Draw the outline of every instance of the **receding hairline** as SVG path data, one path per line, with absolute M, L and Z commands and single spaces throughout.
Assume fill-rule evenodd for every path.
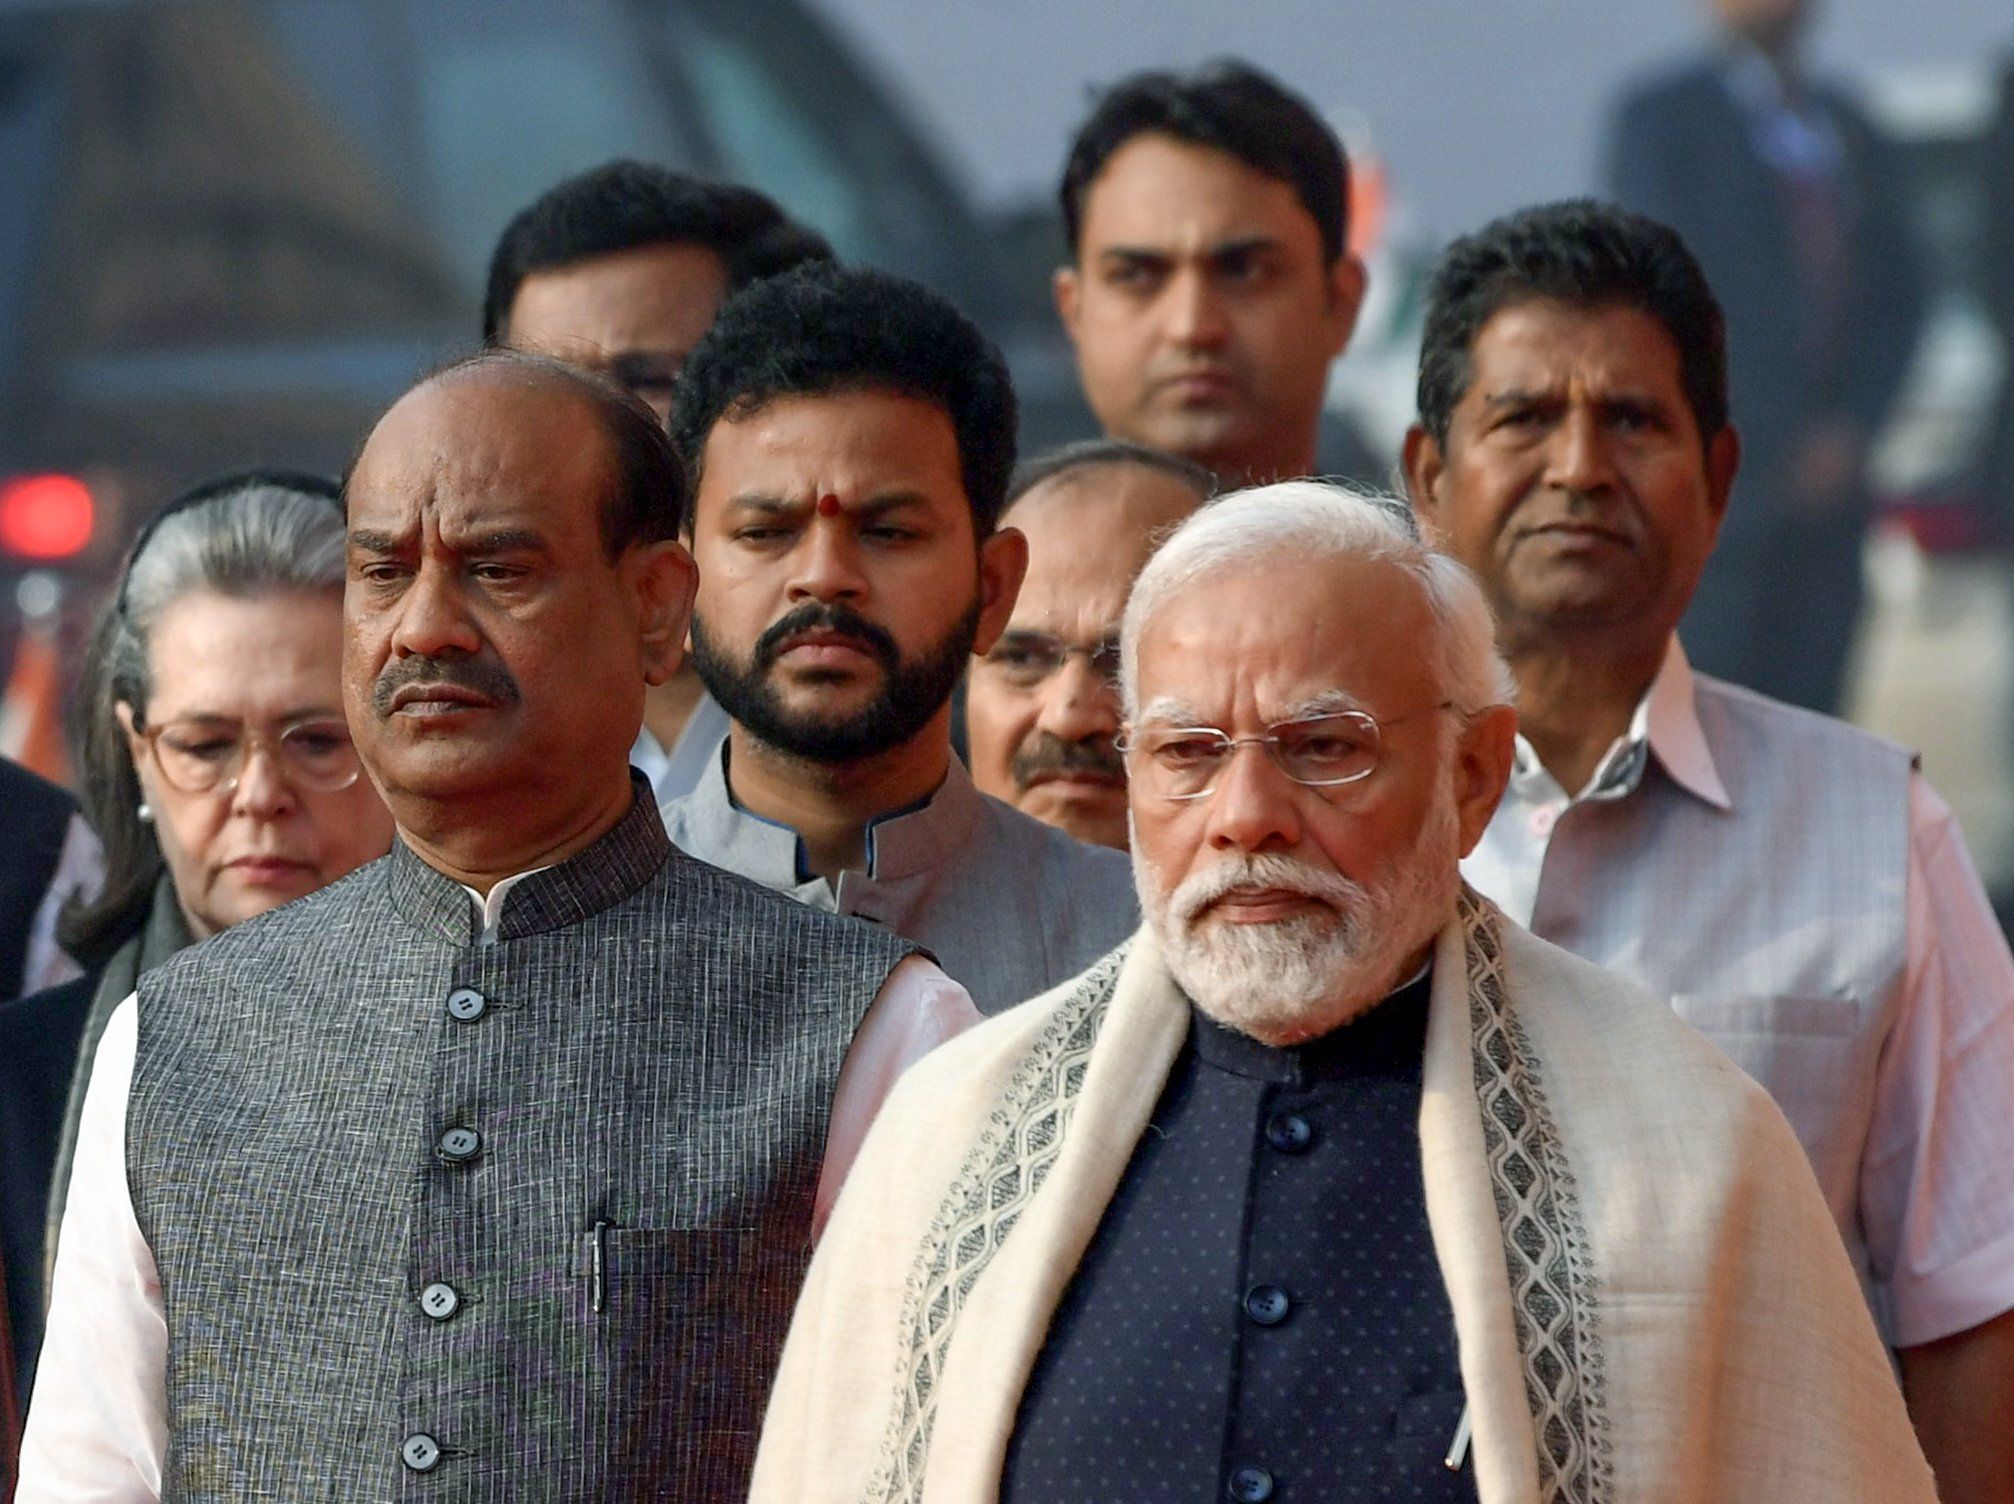
M 1205 506 L 1210 499 L 1175 471 L 1137 458 L 1113 456 L 1088 459 L 1035 480 L 1008 502 L 1001 512 L 1001 524 L 1006 526 L 1017 511 L 1030 504 L 1058 504 L 1066 490 L 1088 491 L 1092 499 L 1111 507 L 1124 506 L 1129 512 L 1138 508 L 1131 498 L 1122 499 L 1117 491 L 1099 488 L 1094 483 L 1099 474 L 1118 471 L 1164 483 L 1171 490 L 1186 494 L 1190 503 L 1182 519 Z

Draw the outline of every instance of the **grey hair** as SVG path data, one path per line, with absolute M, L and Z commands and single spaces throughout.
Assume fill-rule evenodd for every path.
M 86 966 L 97 966 L 143 922 L 164 864 L 152 827 L 139 819 L 140 788 L 116 707 L 124 702 L 140 725 L 152 685 L 150 646 L 161 617 L 178 601 L 200 590 L 243 599 L 300 590 L 340 591 L 345 578 L 345 525 L 338 487 L 323 477 L 256 471 L 208 483 L 171 504 L 142 538 L 94 629 L 80 676 L 73 737 L 80 801 L 105 850 L 105 881 L 96 899 L 73 903 L 60 918 L 59 941 Z
M 1447 697 L 1465 714 L 1514 699 L 1514 682 L 1496 647 L 1494 623 L 1485 595 L 1464 565 L 1421 540 L 1409 506 L 1394 496 L 1323 481 L 1293 480 L 1232 492 L 1209 504 L 1177 528 L 1147 563 L 1130 592 L 1121 627 L 1121 687 L 1128 719 L 1138 716 L 1138 645 L 1146 627 L 1158 612 L 1213 573 L 1283 558 L 1378 560 L 1398 566 L 1417 582 L 1438 628 L 1433 667 Z
M 335 590 L 344 584 L 345 534 L 342 513 L 329 499 L 271 481 L 259 481 L 208 498 L 164 517 L 129 565 L 115 609 L 116 620 L 108 668 L 112 695 L 140 712 L 150 691 L 149 652 L 152 635 L 162 615 L 182 597 L 203 590 L 238 598 L 299 590 Z

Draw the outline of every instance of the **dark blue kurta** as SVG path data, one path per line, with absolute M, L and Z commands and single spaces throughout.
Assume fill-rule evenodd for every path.
M 1438 1504 L 1476 1499 L 1471 1472 L 1451 1473 L 1443 1463 L 1463 1410 L 1453 1320 L 1428 1233 L 1418 1137 L 1428 986 L 1423 976 L 1346 1029 L 1293 1049 L 1271 1049 L 1199 1016 L 1078 1273 L 1060 1304 L 1024 1395 L 1003 1478 L 1002 1504 L 1065 1504 L 1096 1500 L 1348 1501 L 1352 1504 Z

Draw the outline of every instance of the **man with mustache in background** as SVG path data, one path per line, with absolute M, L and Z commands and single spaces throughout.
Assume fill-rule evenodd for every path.
M 19 1500 L 449 1499 L 741 1499 L 758 1421 L 813 1229 L 852 1152 L 832 1114 L 866 1121 L 905 1061 L 972 1019 L 969 1000 L 907 942 L 791 904 L 671 849 L 646 782 L 627 767 L 646 692 L 676 665 L 691 598 L 693 562 L 676 539 L 686 484 L 664 432 L 647 408 L 603 379 L 542 356 L 489 351 L 420 383 L 377 424 L 346 481 L 345 703 L 359 753 L 399 829 L 392 853 L 307 898 L 238 925 L 147 974 L 108 1027 L 90 1087 L 55 1279 L 45 1361 L 98 1376 L 85 1394 L 30 1412 Z
M 974 659 L 967 681 L 965 721 L 973 779 L 978 788 L 1087 842 L 1126 850 L 1128 839 L 1124 765 L 1115 743 L 1122 716 L 1117 689 L 1118 625 L 1131 582 L 1160 540 L 1208 499 L 1216 487 L 1209 472 L 1172 454 L 1109 438 L 1073 444 L 1025 463 L 1014 475 L 1003 520 L 1028 538 L 1029 564 L 1008 625 L 991 650 Z
M 1009 1007 L 1079 972 L 1131 932 L 1137 918 L 1123 857 L 1086 846 L 978 792 L 950 746 L 951 695 L 972 653 L 990 650 L 1009 618 L 1028 555 L 1020 533 L 997 525 L 1014 458 L 1015 407 L 1004 362 L 966 318 L 925 287 L 880 273 L 811 265 L 758 284 L 731 299 L 690 357 L 674 401 L 672 435 L 697 483 L 689 533 L 701 576 L 692 627 L 693 659 L 708 690 L 734 721 L 728 741 L 693 793 L 664 807 L 667 829 L 685 851 L 825 910 L 867 919 L 927 948 L 987 1013 Z

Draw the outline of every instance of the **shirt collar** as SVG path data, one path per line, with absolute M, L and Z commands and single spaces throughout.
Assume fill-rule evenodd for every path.
M 1695 677 L 1677 637 L 1672 635 L 1657 673 L 1634 711 L 1627 731 L 1607 750 L 1585 788 L 1572 796 L 1577 799 L 1620 798 L 1636 790 L 1649 757 L 1653 755 L 1675 783 L 1708 805 L 1726 812 L 1734 807 L 1720 777 L 1697 712 Z M 1548 776 L 1527 740 L 1520 734 L 1516 741 L 1516 774 L 1522 778 Z
M 793 888 L 806 880 L 802 840 L 792 828 L 741 807 L 732 797 L 726 774 L 729 745 L 723 742 L 689 797 L 681 803 L 694 854 L 774 888 Z M 869 822 L 866 833 L 866 876 L 875 883 L 897 881 L 940 868 L 971 841 L 984 815 L 984 802 L 955 753 L 938 788 L 923 803 L 886 813 Z
M 658 870 L 671 849 L 647 781 L 631 771 L 632 797 L 629 809 L 615 825 L 587 847 L 562 862 L 515 875 L 494 886 L 488 898 L 471 905 L 472 891 L 429 865 L 401 839 L 393 843 L 388 879 L 393 905 L 415 926 L 456 946 L 510 940 L 571 925 L 611 907 L 641 888 Z

